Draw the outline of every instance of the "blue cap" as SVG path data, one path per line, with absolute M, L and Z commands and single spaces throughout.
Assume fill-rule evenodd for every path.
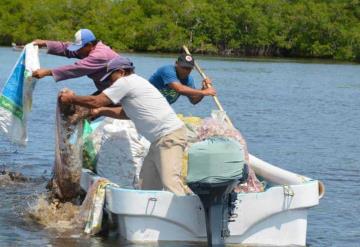
M 95 41 L 96 39 L 95 34 L 94 36 L 93 32 L 88 29 L 79 29 L 75 34 L 75 41 L 70 45 L 66 48 L 70 51 L 76 51 L 83 47 L 90 42 Z
M 131 61 L 128 58 L 120 56 L 117 56 L 111 60 L 110 61 L 107 65 L 107 72 L 100 80 L 100 81 L 104 81 L 105 80 L 115 71 L 123 69 L 134 69 L 135 67 Z

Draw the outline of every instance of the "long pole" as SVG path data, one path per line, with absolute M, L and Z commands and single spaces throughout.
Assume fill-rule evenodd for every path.
M 203 79 L 206 79 L 207 77 L 200 67 L 199 66 L 195 60 L 195 67 L 196 69 L 199 73 Z M 215 95 L 213 98 L 217 106 L 220 111 L 225 112 L 217 96 Z M 230 126 L 230 127 L 234 128 L 234 127 L 229 117 L 225 113 L 225 118 L 228 123 Z M 190 51 L 188 49 L 184 44 L 183 47 L 183 48 L 185 52 L 187 55 L 191 55 Z M 209 84 L 206 86 L 211 87 L 211 85 Z

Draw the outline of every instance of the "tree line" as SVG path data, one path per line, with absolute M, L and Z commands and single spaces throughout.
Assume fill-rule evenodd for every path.
M 153 52 L 178 52 L 183 44 L 187 44 L 194 53 L 241 56 L 270 56 L 293 57 L 327 58 L 352 61 L 360 61 L 360 0 L 75 0 L 0 0 L 0 45 L 8 46 L 11 42 L 22 43 L 29 42 L 37 38 L 55 40 L 72 40 L 76 30 L 80 28 L 90 28 L 98 38 L 117 50 L 124 51 Z

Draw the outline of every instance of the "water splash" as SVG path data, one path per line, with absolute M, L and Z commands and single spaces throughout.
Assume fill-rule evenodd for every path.
M 79 222 L 78 217 L 80 209 L 80 206 L 74 204 L 69 202 L 62 203 L 57 199 L 49 199 L 49 196 L 46 194 L 40 194 L 33 204 L 29 205 L 28 213 L 30 218 L 31 218 L 46 228 L 51 228 L 61 232 L 70 231 L 74 233 L 82 231 L 81 222 Z
M 6 170 L 0 170 L 0 187 L 4 187 L 10 185 L 22 184 L 28 181 L 30 180 L 19 172 L 8 171 Z

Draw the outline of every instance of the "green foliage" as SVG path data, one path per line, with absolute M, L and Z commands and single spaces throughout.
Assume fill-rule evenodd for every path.
M 12 42 L 25 43 L 36 39 L 71 40 L 76 30 L 80 28 L 88 28 L 94 31 L 97 37 L 117 50 L 142 51 L 179 52 L 183 44 L 188 45 L 194 52 L 209 54 L 267 56 L 292 56 L 329 58 L 356 61 L 360 61 L 360 0 L 202 0 L 26 0 L 1 0 L 0 5 L 0 45 L 8 45 Z

